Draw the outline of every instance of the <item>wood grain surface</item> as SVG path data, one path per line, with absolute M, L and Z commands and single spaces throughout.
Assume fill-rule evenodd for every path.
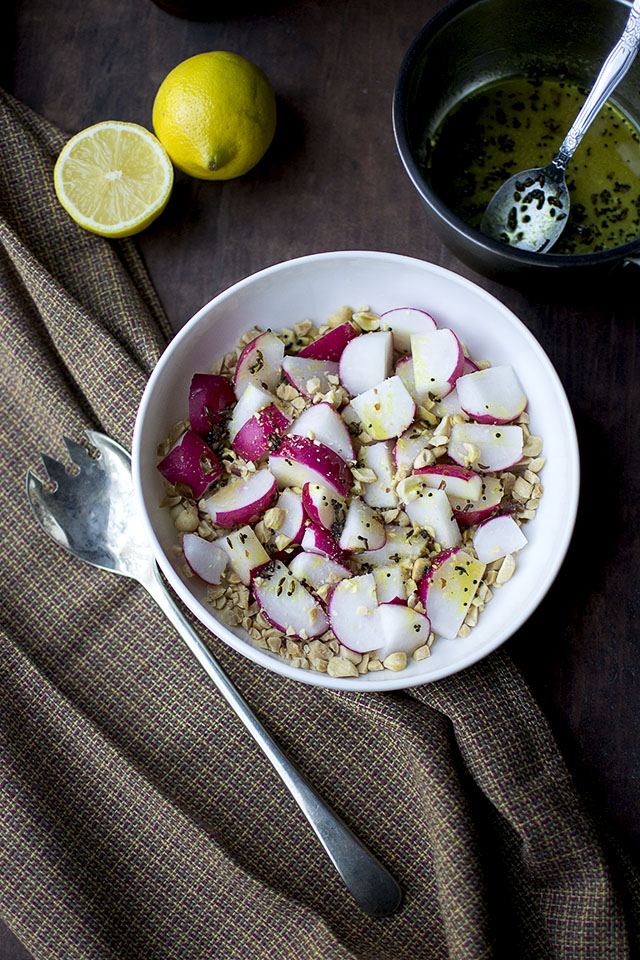
M 562 379 L 574 412 L 582 451 L 583 488 L 576 532 L 567 560 L 552 590 L 531 619 L 508 644 L 549 717 L 573 773 L 595 815 L 636 854 L 640 851 L 639 713 L 636 700 L 640 652 L 636 629 L 640 614 L 640 489 L 638 279 L 631 265 L 622 272 L 615 289 L 605 285 L 580 301 L 574 293 L 549 295 L 542 287 L 533 295 L 483 279 L 457 261 L 436 239 L 396 152 L 391 125 L 391 98 L 402 57 L 418 29 L 444 5 L 440 0 L 317 0 L 211 3 L 211 22 L 178 19 L 147 0 L 68 0 L 20 0 L 13 6 L 0 73 L 1 85 L 70 134 L 102 119 L 127 119 L 150 127 L 154 93 L 166 73 L 183 58 L 209 49 L 231 50 L 261 65 L 277 91 L 279 119 L 275 141 L 262 162 L 244 178 L 226 183 L 206 183 L 178 174 L 172 199 L 164 215 L 138 239 L 140 248 L 175 330 L 217 292 L 256 270 L 291 257 L 335 249 L 374 249 L 410 255 L 437 263 L 475 281 L 507 304 L 539 339 Z M 0 943 L 0 960 L 15 960 L 27 956 L 8 934 Z

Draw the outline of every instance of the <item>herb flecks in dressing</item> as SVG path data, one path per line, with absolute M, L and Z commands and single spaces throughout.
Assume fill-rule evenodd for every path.
M 588 90 L 566 80 L 511 78 L 481 88 L 459 103 L 445 118 L 431 143 L 427 165 L 427 175 L 435 191 L 454 213 L 470 225 L 478 227 L 487 204 L 498 187 L 519 170 L 549 164 L 584 101 Z M 553 254 L 580 254 L 607 250 L 640 237 L 640 136 L 634 126 L 617 108 L 607 103 L 588 131 L 567 168 L 566 179 L 572 201 L 566 228 L 553 248 Z

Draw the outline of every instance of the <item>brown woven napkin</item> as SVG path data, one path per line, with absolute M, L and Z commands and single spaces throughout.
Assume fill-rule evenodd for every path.
M 210 636 L 207 640 L 257 712 L 309 778 L 393 872 L 405 890 L 404 908 L 392 918 L 373 921 L 356 910 L 287 792 L 154 605 L 138 585 L 82 565 L 58 550 L 36 527 L 25 500 L 24 475 L 42 450 L 62 458 L 61 433 L 80 440 L 84 426 L 98 427 L 127 445 L 142 389 L 168 335 L 167 323 L 132 242 L 106 242 L 77 229 L 56 203 L 51 184 L 53 162 L 63 140 L 52 127 L 6 95 L 0 95 L 3 136 L 0 193 L 2 365 L 1 526 L 0 899 L 2 917 L 37 959 L 284 960 L 416 960 L 420 958 L 626 958 L 632 954 L 624 901 L 638 903 L 637 888 L 613 882 L 610 867 L 547 727 L 518 672 L 503 651 L 455 677 L 410 692 L 387 695 L 343 694 L 302 686 L 261 670 Z

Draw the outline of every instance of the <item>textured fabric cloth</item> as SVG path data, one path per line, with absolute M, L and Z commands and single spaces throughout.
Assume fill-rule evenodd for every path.
M 406 892 L 403 907 L 393 918 L 372 920 L 357 911 L 288 793 L 153 603 L 137 584 L 82 565 L 50 543 L 31 517 L 24 493 L 24 471 L 37 466 L 40 449 L 63 460 L 62 433 L 78 440 L 89 425 L 128 445 L 142 389 L 170 331 L 132 241 L 106 242 L 77 228 L 58 206 L 51 186 L 53 162 L 63 140 L 51 126 L 3 93 L 0 199 L 2 441 L 0 445 L 2 600 L 0 607 L 0 905 L 2 917 L 37 960 L 201 960 L 315 960 L 476 960 L 495 957 L 620 959 L 633 956 L 630 910 L 639 903 L 632 875 L 612 867 L 531 693 L 504 651 L 459 675 L 412 691 L 387 695 L 344 694 L 303 686 L 261 670 L 209 635 L 206 640 L 269 729 L 324 796 L 391 870 Z

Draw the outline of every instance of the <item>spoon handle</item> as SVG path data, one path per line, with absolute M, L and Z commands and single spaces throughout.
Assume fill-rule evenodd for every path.
M 625 28 L 620 38 L 604 62 L 594 84 L 553 160 L 554 165 L 564 170 L 587 130 L 607 100 L 609 96 L 627 72 L 635 58 L 640 40 L 640 0 L 634 0 Z
M 210 653 L 178 608 L 162 582 L 154 563 L 152 574 L 140 580 L 168 617 L 190 650 L 271 763 L 297 803 L 359 907 L 368 915 L 376 917 L 390 915 L 399 907 L 402 897 L 400 887 L 385 868 L 367 849 L 303 777 L 265 728 L 216 660 Z

